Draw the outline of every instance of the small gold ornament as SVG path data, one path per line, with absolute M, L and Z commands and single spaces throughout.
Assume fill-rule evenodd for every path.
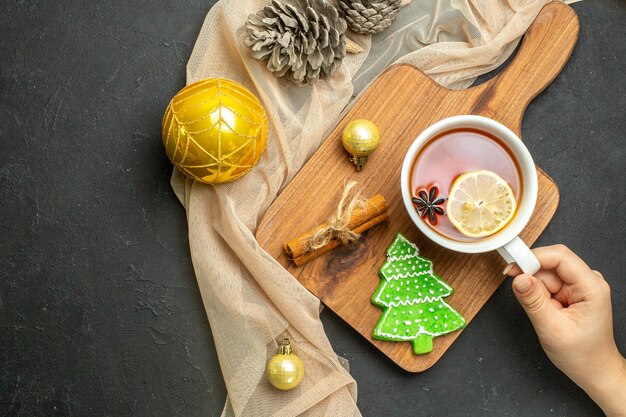
M 380 140 L 380 134 L 376 125 L 370 121 L 365 119 L 358 119 L 349 123 L 345 128 L 342 135 L 343 146 L 351 156 L 351 160 L 357 167 L 357 171 L 361 171 L 367 161 L 369 155 L 375 151 L 379 144 Z
M 282 390 L 289 390 L 295 388 L 302 382 L 304 375 L 304 366 L 300 358 L 293 353 L 293 349 L 288 338 L 285 338 L 282 345 L 279 348 L 278 354 L 274 355 L 267 364 L 266 373 L 269 382 L 275 387 Z
M 210 78 L 188 85 L 176 94 L 169 104 L 164 116 L 162 126 L 162 140 L 169 158 L 175 166 L 188 176 L 198 181 L 211 184 L 223 183 L 237 179 L 252 169 L 258 162 L 266 146 L 268 123 L 266 114 L 259 100 L 243 86 L 230 80 L 215 78 Z

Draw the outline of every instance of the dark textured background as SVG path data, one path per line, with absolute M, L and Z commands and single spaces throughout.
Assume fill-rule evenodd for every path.
M 169 187 L 170 167 L 160 141 L 160 120 L 169 98 L 184 85 L 184 67 L 211 1 L 131 0 L 88 2 L 73 0 L 45 1 L 2 1 L 0 20 L 0 416 L 218 416 L 226 395 L 213 343 L 189 259 L 185 214 Z M 580 40 L 562 75 L 528 108 L 522 134 L 540 166 L 558 182 L 563 196 L 558 213 L 538 244 L 566 243 L 606 276 L 613 288 L 616 337 L 624 352 L 626 345 L 625 219 L 626 41 L 626 3 L 620 0 L 589 0 L 573 5 L 581 19 Z M 601 415 L 595 405 L 547 360 L 506 282 L 438 364 L 423 375 L 403 372 L 328 310 L 321 315 L 336 352 L 349 359 L 359 388 L 359 404 L 365 416 L 580 416 Z

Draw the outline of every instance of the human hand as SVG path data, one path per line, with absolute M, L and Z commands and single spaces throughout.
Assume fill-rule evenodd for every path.
M 589 394 L 608 416 L 626 416 L 626 361 L 619 352 L 614 339 L 610 292 L 610 287 L 599 272 L 591 270 L 584 261 L 562 244 L 533 250 L 541 265 L 541 270 L 533 276 L 525 274 L 515 265 L 508 266 L 503 273 L 514 277 L 513 284 L 514 293 L 530 319 L 544 350 L 551 361 L 562 371 Z

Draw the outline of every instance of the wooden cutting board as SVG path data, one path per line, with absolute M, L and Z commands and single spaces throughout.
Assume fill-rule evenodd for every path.
M 550 3 L 544 7 L 528 31 L 516 56 L 509 66 L 498 76 L 483 84 L 463 91 L 453 91 L 441 87 L 419 70 L 407 65 L 394 66 L 382 74 L 359 99 L 333 132 L 270 207 L 257 230 L 257 238 L 261 246 L 326 305 L 401 367 L 410 372 L 424 371 L 433 365 L 460 335 L 460 331 L 434 339 L 434 351 L 425 355 L 414 355 L 410 343 L 373 340 L 371 334 L 383 310 L 371 304 L 370 298 L 380 283 L 378 271 L 385 260 L 385 251 L 399 231 L 417 244 L 423 255 L 433 260 L 435 271 L 455 289 L 455 294 L 445 299 L 464 316 L 469 323 L 505 278 L 500 272 L 505 264 L 497 253 L 470 255 L 454 253 L 431 242 L 421 234 L 411 221 L 403 206 L 399 182 L 403 158 L 412 141 L 427 127 L 437 121 L 453 115 L 470 114 L 482 115 L 499 121 L 521 136 L 521 123 L 526 107 L 559 73 L 570 56 L 577 39 L 579 26 L 575 12 L 564 3 Z M 333 213 L 346 181 L 358 180 L 366 197 L 379 193 L 385 196 L 389 205 L 390 221 L 371 229 L 356 245 L 336 249 L 299 268 L 295 267 L 283 252 L 283 243 L 324 222 Z M 382 143 L 359 174 L 347 157 L 341 143 L 341 134 L 347 122 L 361 118 L 370 119 L 378 126 Z M 521 237 L 529 245 L 536 241 L 555 213 L 559 199 L 558 186 L 539 167 L 539 195 L 534 215 Z M 554 116 L 546 114 L 546 124 Z

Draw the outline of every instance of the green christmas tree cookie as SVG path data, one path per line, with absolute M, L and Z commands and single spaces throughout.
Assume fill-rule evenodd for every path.
M 433 350 L 432 339 L 465 327 L 467 321 L 442 299 L 453 294 L 453 288 L 443 281 L 433 270 L 431 261 L 419 255 L 418 247 L 406 239 L 402 234 L 398 234 L 387 252 L 387 261 L 379 271 L 381 282 L 371 299 L 373 304 L 382 308 L 383 312 L 373 332 L 374 339 L 393 341 L 412 341 L 414 354 L 425 354 Z

